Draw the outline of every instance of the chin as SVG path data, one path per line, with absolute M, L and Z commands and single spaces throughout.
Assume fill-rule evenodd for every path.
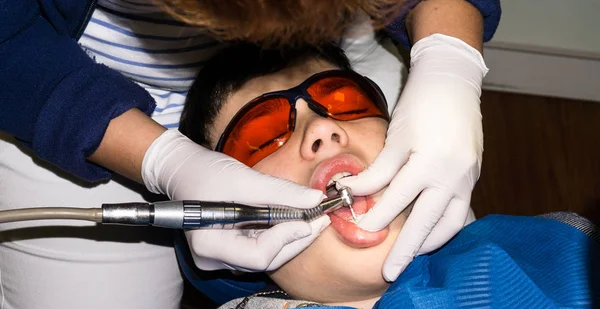
M 389 285 L 385 280 L 382 274 L 383 260 L 378 261 L 374 261 L 371 259 L 366 259 L 354 266 L 349 269 L 343 270 L 346 272 L 350 271 L 349 276 L 353 279 L 348 283 L 352 282 L 353 285 L 362 287 L 362 289 L 370 291 L 377 290 L 385 291 Z
M 326 303 L 357 301 L 380 296 L 387 290 L 390 284 L 383 279 L 382 271 L 383 265 L 404 223 L 406 216 L 402 214 L 387 227 L 388 231 L 382 241 L 367 247 L 359 247 L 341 238 L 336 228 L 332 226 L 327 227 L 310 246 L 296 257 L 276 271 L 269 274 L 276 284 L 294 298 Z
M 404 215 L 399 215 L 385 230 L 387 231 L 383 240 L 372 246 L 359 248 L 354 245 L 350 245 L 345 241 L 336 236 L 337 242 L 342 249 L 337 252 L 330 253 L 340 255 L 342 260 L 346 261 L 344 264 L 336 263 L 337 271 L 342 274 L 345 279 L 362 286 L 369 290 L 378 289 L 385 291 L 389 285 L 384 278 L 382 273 L 383 265 L 390 251 L 398 236 L 406 218 Z M 332 229 L 331 233 L 338 235 L 336 230 L 330 227 L 325 231 Z M 332 248 L 340 248 L 337 246 L 332 246 Z M 338 266 L 343 265 L 343 267 Z
M 347 262 L 340 268 L 340 272 L 346 274 L 345 276 L 351 277 L 353 282 L 372 288 L 387 286 L 386 282 L 382 274 L 383 265 L 390 250 L 393 243 L 393 240 L 388 233 L 388 237 L 381 243 L 377 245 L 365 248 L 360 248 L 348 247 L 346 252 L 343 253 L 346 258 Z

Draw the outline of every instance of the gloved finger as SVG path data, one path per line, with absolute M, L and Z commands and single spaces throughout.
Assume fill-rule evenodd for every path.
M 285 246 L 266 269 L 268 271 L 276 270 L 296 256 L 312 243 L 331 222 L 330 218 L 328 216 L 324 216 L 309 223 L 311 227 L 311 235 L 293 242 Z M 203 270 L 209 271 L 225 269 L 234 270 L 245 272 L 256 272 L 256 269 L 246 268 L 226 263 L 214 259 L 193 255 L 193 259 L 197 267 Z
M 338 182 L 338 188 L 341 186 L 346 186 L 351 188 L 354 195 L 363 196 L 372 194 L 380 190 L 389 184 L 400 169 L 407 161 L 409 157 L 409 152 L 400 152 L 397 148 L 389 145 L 386 140 L 386 144 L 380 153 L 371 165 L 365 170 L 354 176 L 342 178 Z
M 324 193 L 294 183 L 290 181 L 259 173 L 227 155 L 207 149 L 195 143 L 177 130 L 168 130 L 155 140 L 145 154 L 142 166 L 142 177 L 147 188 L 152 192 L 167 194 L 169 198 L 177 200 L 196 199 L 212 201 L 233 201 L 246 204 L 265 205 L 285 205 L 302 208 L 308 208 L 316 206 L 324 197 Z
M 428 188 L 421 193 L 399 234 L 387 257 L 383 267 L 383 275 L 386 280 L 391 281 L 396 280 L 399 275 L 408 265 L 414 258 L 433 228 L 439 220 L 451 199 L 451 196 L 447 193 L 432 188 Z
M 300 185 L 288 180 L 264 174 L 254 170 L 226 155 L 205 149 L 199 149 L 189 157 L 190 161 L 199 156 L 212 157 L 205 169 L 213 173 L 213 178 L 208 180 L 200 186 L 190 186 L 189 179 L 197 179 L 198 170 L 190 169 L 183 169 L 178 175 L 177 180 L 170 181 L 168 186 L 172 192 L 179 192 L 179 195 L 171 194 L 172 199 L 187 199 L 191 196 L 200 196 L 214 200 L 223 201 L 224 191 L 226 191 L 227 201 L 232 201 L 255 205 L 284 205 L 299 208 L 308 208 L 315 207 L 325 196 L 321 191 Z
M 262 271 L 252 268 L 246 268 L 226 263 L 222 261 L 205 257 L 203 257 L 192 254 L 192 257 L 197 268 L 206 271 L 224 270 L 228 270 L 249 273 Z
M 266 271 L 271 271 L 279 268 L 290 260 L 294 258 L 311 244 L 312 244 L 324 229 L 328 227 L 331 222 L 329 216 L 324 216 L 309 223 L 312 231 L 311 235 L 288 244 L 279 252 L 268 267 Z
M 272 227 L 264 231 L 256 238 L 248 237 L 244 235 L 238 230 L 223 231 L 215 230 L 200 231 L 196 234 L 192 235 L 190 247 L 194 254 L 216 260 L 219 260 L 236 268 L 250 269 L 254 271 L 264 271 L 284 246 L 294 241 L 311 235 L 311 228 L 309 224 L 305 222 L 287 222 Z
M 295 182 L 269 175 L 263 174 L 247 167 L 243 165 L 244 175 L 236 174 L 231 183 L 231 187 L 236 188 L 241 188 L 234 195 L 237 200 L 249 203 L 263 205 L 282 205 L 305 209 L 317 206 L 325 196 L 321 191 L 297 184 Z
M 464 226 L 466 226 L 475 221 L 476 219 L 476 217 L 472 208 L 470 206 L 469 208 L 466 220 Z
M 205 256 L 201 248 L 205 245 L 202 243 L 203 239 L 212 239 L 209 237 L 220 237 L 221 234 L 231 232 L 226 230 L 186 230 L 185 233 L 187 244 L 190 249 L 193 260 L 196 267 L 202 270 L 209 271 L 225 269 L 234 270 L 235 268 L 229 266 L 221 261 L 209 258 Z
M 192 256 L 194 263 L 197 268 L 205 271 L 226 270 L 240 270 L 220 261 L 192 254 Z M 252 271 L 248 271 L 246 272 L 250 272 Z
M 450 202 L 444 213 L 438 222 L 434 227 L 421 247 L 417 255 L 425 254 L 437 249 L 446 243 L 460 231 L 464 227 L 466 219 L 469 213 L 469 202 L 455 197 Z
M 372 209 L 367 212 L 360 220 L 358 224 L 360 228 L 369 231 L 376 231 L 380 230 L 389 224 L 401 212 L 410 204 L 425 187 L 425 180 L 419 169 L 418 159 L 413 160 L 411 159 L 400 171 L 392 181 L 382 196 Z

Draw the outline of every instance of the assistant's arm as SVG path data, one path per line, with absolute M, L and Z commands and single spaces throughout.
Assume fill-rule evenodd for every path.
M 415 43 L 424 38 L 432 34 L 437 33 L 454 37 L 460 39 L 483 54 L 483 16 L 475 6 L 464 0 L 428 0 L 422 2 L 418 5 L 407 15 L 406 22 L 407 31 L 411 42 Z
M 104 136 L 98 148 L 89 158 L 89 160 L 136 181 L 142 183 L 141 171 L 143 158 L 151 143 L 155 141 L 166 129 L 138 109 L 132 109 L 111 120 Z
M 411 49 L 410 73 L 389 125 L 385 146 L 373 164 L 355 178 L 340 179 L 340 184 L 352 187 L 354 195 L 369 195 L 388 185 L 387 190 L 377 203 L 359 222 L 359 226 L 366 230 L 380 230 L 414 201 L 414 206 L 383 267 L 384 278 L 394 281 L 417 254 L 430 252 L 440 247 L 451 238 L 468 222 L 472 188 L 479 178 L 483 148 L 482 116 L 480 110 L 480 97 L 483 78 L 488 71 L 482 56 L 482 44 L 496 29 L 500 12 L 499 1 L 493 0 L 422 0 L 409 13 L 401 18 L 403 30 L 391 34 L 408 45 L 409 41 L 414 44 Z M 391 28 L 398 27 L 395 23 Z
M 144 153 L 150 144 L 165 129 L 147 116 L 155 109 L 154 101 L 146 91 L 117 72 L 95 62 L 88 56 L 60 23 L 50 23 L 36 0 L 0 0 L 0 84 L 3 88 L 0 92 L 0 130 L 8 132 L 34 151 L 42 159 L 48 161 L 70 173 L 88 181 L 96 181 L 110 178 L 110 172 L 100 165 L 134 179 L 140 181 L 140 168 Z M 88 157 L 99 165 L 90 162 Z
M 117 72 L 95 63 L 83 52 L 69 33 L 60 23 L 60 18 L 50 23 L 35 0 L 0 0 L 0 84 L 3 88 L 0 92 L 0 129 L 13 135 L 30 147 L 42 158 L 55 164 L 69 172 L 90 181 L 108 178 L 110 174 L 107 170 L 86 160 L 90 160 L 129 177 L 143 182 L 151 192 L 165 194 L 172 199 L 231 201 L 253 205 L 287 205 L 300 208 L 312 208 L 323 199 L 323 193 L 285 180 L 262 174 L 225 155 L 201 147 L 176 130 L 166 130 L 147 117 L 156 106 L 149 94 Z M 202 269 L 232 269 L 248 271 L 262 271 L 276 269 L 306 248 L 331 221 L 325 216 L 312 222 L 288 222 L 264 231 L 257 237 L 250 236 L 242 230 L 220 231 L 192 231 L 187 234 L 196 265 Z M 44 4 L 72 4 L 78 1 L 39 0 Z
M 476 41 L 487 42 L 492 38 L 499 24 L 501 16 L 501 9 L 500 0 L 407 0 L 403 10 L 393 22 L 386 26 L 387 32 L 405 47 L 409 48 L 419 40 L 433 33 L 440 33 L 459 38 L 481 52 L 481 44 Z M 480 16 L 473 16 L 475 10 L 479 12 Z M 483 20 L 477 24 L 477 19 Z M 483 30 L 483 36 L 479 31 Z M 480 36 L 476 37 L 478 31 Z

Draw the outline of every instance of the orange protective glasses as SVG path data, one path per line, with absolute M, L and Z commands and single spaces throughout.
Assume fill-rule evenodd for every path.
M 378 117 L 389 121 L 389 115 L 384 95 L 376 84 L 369 79 L 352 71 L 340 70 L 331 70 L 318 73 L 310 77 L 299 85 L 287 90 L 266 93 L 254 99 L 241 108 L 232 119 L 219 139 L 216 150 L 230 156 L 251 167 L 277 150 L 285 144 L 292 134 L 295 128 L 296 118 L 296 103 L 299 98 L 307 102 L 309 108 L 318 115 L 341 121 L 347 121 L 370 117 Z

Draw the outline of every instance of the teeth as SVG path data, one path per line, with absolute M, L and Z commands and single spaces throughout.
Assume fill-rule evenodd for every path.
M 329 186 L 336 182 L 340 179 L 345 177 L 353 175 L 349 172 L 339 172 L 341 173 L 337 173 L 331 177 L 332 178 L 328 181 L 327 186 Z

